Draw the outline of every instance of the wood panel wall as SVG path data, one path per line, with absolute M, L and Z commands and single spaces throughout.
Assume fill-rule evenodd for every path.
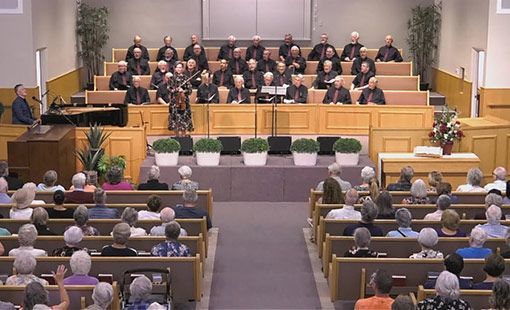
M 54 96 L 61 95 L 65 101 L 70 102 L 71 96 L 78 92 L 82 89 L 82 73 L 83 67 L 81 67 L 63 74 L 47 81 L 46 84 L 46 89 L 50 90 L 48 100 L 53 100 Z
M 12 120 L 12 111 L 11 109 L 12 103 L 16 97 L 14 90 L 14 84 L 12 88 L 0 88 L 0 102 L 4 104 L 5 110 L 0 120 L 0 124 L 11 124 Z M 35 117 L 39 117 L 40 113 L 40 105 L 35 101 L 31 99 L 33 95 L 34 96 L 39 99 L 38 91 L 38 87 L 25 86 L 28 92 L 27 96 L 27 100 L 32 110 Z
M 485 88 L 481 87 L 480 90 L 480 116 L 494 116 L 510 121 L 510 88 Z
M 457 76 L 438 68 L 432 68 L 433 84 L 433 89 L 446 97 L 446 102 L 449 107 L 457 109 L 460 113 L 460 117 L 470 117 L 471 104 L 472 82 L 461 79 Z

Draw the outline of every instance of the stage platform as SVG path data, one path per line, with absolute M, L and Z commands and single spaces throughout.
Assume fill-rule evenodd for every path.
M 179 166 L 160 167 L 161 171 L 160 181 L 171 184 L 179 179 L 177 169 L 182 165 L 189 165 L 193 171 L 192 179 L 200 184 L 200 189 L 212 188 L 215 201 L 286 201 L 291 202 L 308 201 L 310 188 L 315 188 L 318 182 L 327 177 L 327 166 L 335 161 L 334 156 L 319 156 L 317 165 L 312 167 L 301 167 L 293 165 L 293 160 L 291 155 L 284 156 L 270 155 L 266 166 L 258 167 L 247 167 L 242 162 L 242 156 L 221 156 L 220 165 L 215 167 L 202 167 L 196 165 L 196 159 L 191 156 L 179 156 Z M 376 166 L 366 155 L 361 155 L 359 165 L 351 167 L 342 167 L 342 178 L 354 185 L 361 183 L 360 172 L 364 166 Z M 155 163 L 154 157 L 148 156 L 140 167 L 140 183 L 146 182 L 148 169 Z

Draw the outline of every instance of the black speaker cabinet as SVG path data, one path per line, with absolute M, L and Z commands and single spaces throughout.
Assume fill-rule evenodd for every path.
M 341 137 L 331 137 L 319 136 L 317 139 L 320 145 L 319 155 L 333 155 L 334 153 L 333 148 L 333 144 Z
M 221 153 L 223 155 L 237 155 L 241 153 L 240 151 L 241 143 L 241 138 L 238 136 L 225 136 L 221 137 L 216 138 L 222 143 L 223 147 L 223 149 Z
M 193 141 L 191 137 L 171 137 L 176 140 L 180 143 L 181 147 L 181 152 L 180 150 L 179 155 L 192 155 L 193 151 L 192 152 L 193 145 Z
M 268 153 L 271 154 L 290 154 L 290 149 L 292 141 L 292 138 L 289 136 L 271 136 L 273 137 L 268 137 L 268 141 L 270 148 Z

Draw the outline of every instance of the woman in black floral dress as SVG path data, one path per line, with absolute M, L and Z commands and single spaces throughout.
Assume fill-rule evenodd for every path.
M 189 81 L 186 80 L 190 77 L 184 74 L 184 65 L 181 63 L 176 63 L 175 68 L 174 75 L 171 82 L 170 81 L 171 95 L 169 109 L 169 123 L 168 128 L 174 131 L 177 136 L 185 136 L 189 131 L 193 131 L 193 126 L 192 122 L 191 109 L 189 101 L 189 97 L 192 91 L 192 87 Z
M 419 310 L 467 310 L 472 309 L 468 302 L 459 298 L 460 294 L 459 284 L 457 276 L 447 271 L 443 271 L 438 277 L 435 286 L 436 296 L 428 298 L 418 303 L 417 308 Z

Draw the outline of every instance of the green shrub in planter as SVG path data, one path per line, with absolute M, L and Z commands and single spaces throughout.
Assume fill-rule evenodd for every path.
M 308 139 L 302 138 L 294 141 L 291 146 L 290 150 L 291 152 L 302 153 L 307 153 L 309 154 L 318 152 L 320 148 L 319 142 L 313 139 Z
M 333 151 L 335 152 L 342 153 L 358 153 L 362 150 L 362 146 L 359 140 L 352 138 L 340 138 L 334 143 L 333 147 Z
M 269 149 L 269 145 L 266 139 L 260 138 L 250 138 L 245 140 L 244 140 L 241 146 L 241 151 L 247 153 L 256 153 L 267 152 Z
M 181 150 L 181 146 L 179 142 L 177 140 L 170 138 L 166 138 L 162 139 L 155 140 L 152 146 L 155 152 L 160 153 L 173 153 L 178 152 Z
M 203 138 L 194 143 L 193 147 L 193 151 L 195 152 L 212 153 L 219 153 L 223 150 L 223 146 L 220 140 L 208 138 Z

